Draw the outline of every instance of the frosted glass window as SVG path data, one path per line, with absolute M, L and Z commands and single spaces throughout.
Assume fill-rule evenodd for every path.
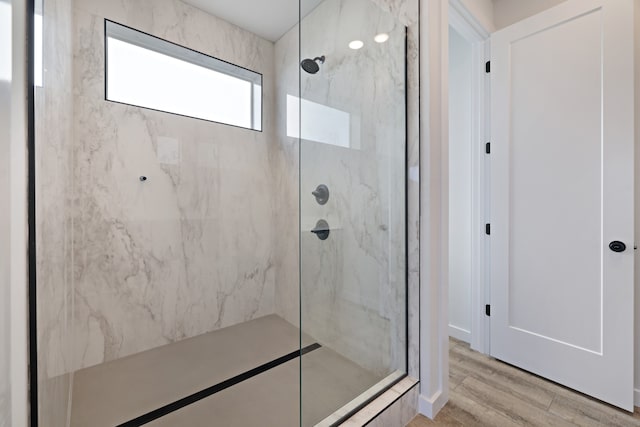
M 106 20 L 106 99 L 112 101 L 255 130 L 262 130 L 262 78 L 260 74 L 112 22 Z
M 12 47 L 11 43 L 12 37 L 12 10 L 10 4 L 2 1 L 0 1 L 0 81 L 11 81 L 12 68 Z
M 11 3 L 0 0 L 0 80 L 5 81 L 10 81 L 12 72 L 12 48 L 11 44 L 12 36 L 12 9 Z M 42 40 L 43 22 L 42 14 L 34 14 L 34 83 L 38 86 L 42 86 L 43 73 L 42 52 L 43 38 Z
M 39 87 L 43 87 L 43 16 L 40 14 L 35 14 L 34 17 L 34 84 Z
M 287 95 L 287 134 L 288 136 L 347 148 L 357 148 L 351 142 L 351 115 L 347 112 L 343 111 L 291 95 Z M 300 118 L 302 113 L 302 121 Z

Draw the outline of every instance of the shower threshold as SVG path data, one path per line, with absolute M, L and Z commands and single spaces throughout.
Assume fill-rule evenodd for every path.
M 266 426 L 291 427 L 300 426 L 300 406 L 302 401 L 302 425 L 313 426 L 366 390 L 379 383 L 380 378 L 326 347 L 321 346 L 310 337 L 302 335 L 303 353 L 300 357 L 300 330 L 276 315 L 270 315 L 78 371 L 74 375 L 71 426 L 179 426 Z M 302 369 L 302 400 L 300 397 Z

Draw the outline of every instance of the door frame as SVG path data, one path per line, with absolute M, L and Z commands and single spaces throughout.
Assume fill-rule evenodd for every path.
M 490 76 L 485 69 L 485 64 L 490 58 L 489 32 L 466 7 L 461 0 L 449 0 L 449 25 L 459 33 L 472 47 L 471 118 L 471 213 L 471 234 L 469 242 L 471 249 L 470 275 L 471 279 L 471 320 L 470 343 L 472 349 L 487 355 L 490 350 L 490 319 L 485 313 L 485 305 L 490 304 L 489 269 L 489 240 L 485 232 L 485 224 L 490 222 L 489 175 L 489 157 L 485 151 L 485 144 L 490 142 Z
M 420 3 L 419 71 L 420 85 L 419 89 L 421 118 L 420 123 L 419 177 L 420 199 L 419 237 L 420 242 L 419 265 L 419 353 L 420 393 L 418 399 L 418 411 L 432 420 L 448 401 L 449 384 L 448 299 L 447 290 L 448 262 L 448 80 L 447 72 L 448 14 L 449 9 L 448 0 L 431 0 Z
M 467 19 L 473 16 L 459 0 L 450 0 L 456 4 L 451 5 L 449 0 L 429 0 L 421 3 L 420 12 L 420 109 L 422 113 L 420 127 L 420 216 L 419 224 L 420 256 L 419 314 L 420 394 L 418 400 L 418 409 L 421 414 L 433 419 L 449 399 L 449 341 L 448 318 L 448 200 L 448 52 L 449 14 L 454 7 Z M 478 22 L 474 17 L 470 23 Z

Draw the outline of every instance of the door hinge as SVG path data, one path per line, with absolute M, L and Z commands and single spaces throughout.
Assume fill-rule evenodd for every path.
M 491 316 L 491 308 L 490 304 L 486 304 L 485 307 L 485 312 L 486 316 Z
M 491 65 L 490 61 L 487 61 L 485 64 L 485 71 L 486 73 L 490 73 Z
M 486 235 L 490 235 L 491 233 L 491 224 L 487 223 L 486 225 L 485 223 L 485 231 Z
M 490 142 L 487 142 L 485 146 L 485 150 L 486 154 L 490 154 Z

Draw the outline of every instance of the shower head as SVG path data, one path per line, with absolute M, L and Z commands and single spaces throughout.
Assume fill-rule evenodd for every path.
M 308 58 L 301 61 L 301 66 L 304 71 L 310 74 L 316 74 L 320 68 L 319 64 L 324 63 L 325 59 L 325 55 L 311 59 Z

